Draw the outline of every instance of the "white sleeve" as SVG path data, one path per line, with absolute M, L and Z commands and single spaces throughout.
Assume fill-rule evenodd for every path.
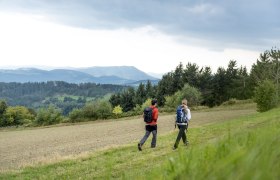
M 191 120 L 191 114 L 190 109 L 187 109 L 188 113 L 187 114 L 187 119 L 190 120 Z

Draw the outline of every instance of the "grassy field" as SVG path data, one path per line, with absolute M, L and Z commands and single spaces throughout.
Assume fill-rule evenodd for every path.
M 184 146 L 180 144 L 178 149 L 174 151 L 172 147 L 178 131 L 172 131 L 158 137 L 158 144 L 156 149 L 149 149 L 150 139 L 146 143 L 142 152 L 139 152 L 136 147 L 136 143 L 128 144 L 105 150 L 101 150 L 83 157 L 62 161 L 55 163 L 24 168 L 17 171 L 7 172 L 0 173 L 0 179 L 105 179 L 115 178 L 128 179 L 280 179 L 280 121 L 280 109 L 275 109 L 265 113 L 258 113 L 229 120 L 229 119 L 220 120 L 195 126 L 189 129 L 188 136 L 190 142 L 190 146 Z M 219 114 L 219 109 L 215 113 Z

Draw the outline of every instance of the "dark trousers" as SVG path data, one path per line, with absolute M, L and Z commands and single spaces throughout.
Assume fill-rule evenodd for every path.
M 154 126 L 146 125 L 146 132 L 142 139 L 140 141 L 141 146 L 144 144 L 152 132 L 153 136 L 152 141 L 151 144 L 152 149 L 154 147 L 156 147 L 157 133 L 157 125 Z
M 177 148 L 179 143 L 182 137 L 182 139 L 184 144 L 187 144 L 187 140 L 186 131 L 188 127 L 188 125 L 178 125 L 179 130 L 179 134 L 178 132 L 177 138 L 175 142 L 174 147 Z

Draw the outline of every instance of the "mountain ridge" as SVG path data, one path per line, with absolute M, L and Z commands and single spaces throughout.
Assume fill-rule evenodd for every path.
M 87 82 L 103 84 L 119 84 L 123 85 L 130 84 L 136 84 L 133 82 L 150 80 L 153 81 L 159 81 L 159 79 L 153 77 L 142 71 L 138 69 L 133 66 L 107 66 L 109 67 L 101 66 L 92 66 L 94 67 L 82 68 L 74 68 L 68 69 L 64 68 L 60 68 L 49 70 L 45 70 L 31 67 L 31 68 L 6 69 L 0 69 L 0 82 L 18 82 L 22 83 L 27 82 L 35 82 L 58 81 L 64 81 L 70 83 L 85 83 Z

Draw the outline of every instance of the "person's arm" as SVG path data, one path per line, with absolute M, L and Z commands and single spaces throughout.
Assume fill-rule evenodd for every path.
M 191 118 L 191 114 L 190 109 L 187 109 L 187 116 L 188 122 Z

